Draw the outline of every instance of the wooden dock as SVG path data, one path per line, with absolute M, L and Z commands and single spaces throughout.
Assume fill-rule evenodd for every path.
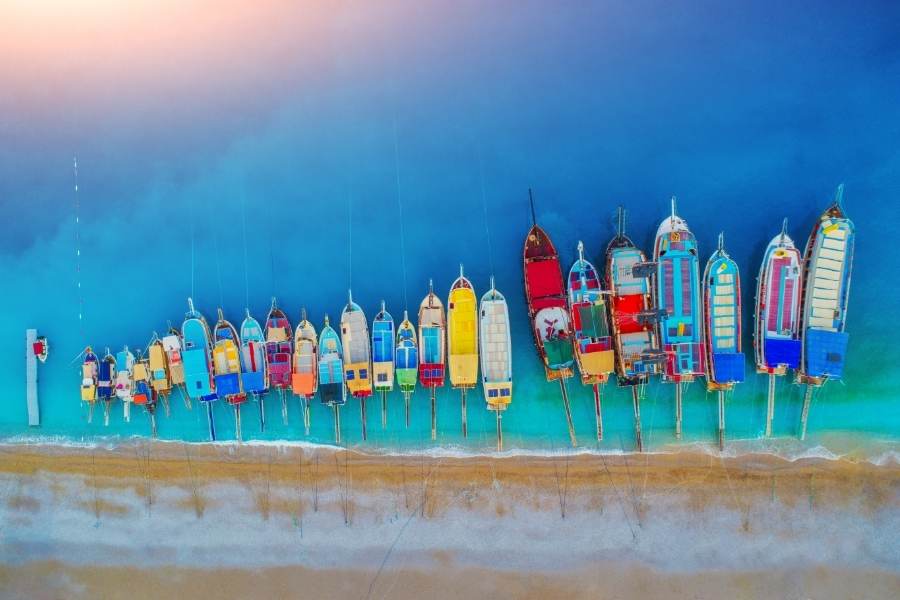
M 37 358 L 34 353 L 33 346 L 37 339 L 37 329 L 26 329 L 26 387 L 28 418 L 28 425 L 35 427 L 40 425 L 40 420 L 37 385 Z

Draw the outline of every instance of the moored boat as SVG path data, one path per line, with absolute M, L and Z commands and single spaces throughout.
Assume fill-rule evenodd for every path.
M 262 328 L 257 320 L 251 316 L 248 308 L 240 328 L 241 362 L 242 369 L 241 378 L 244 392 L 251 395 L 258 404 L 261 432 L 265 430 L 265 419 L 264 396 L 268 389 L 266 346 Z
M 784 219 L 781 233 L 771 240 L 766 249 L 760 268 L 757 285 L 754 339 L 754 347 L 757 372 L 769 374 L 765 436 L 771 436 L 774 407 L 776 377 L 785 375 L 788 368 L 796 370 L 799 366 L 801 353 L 800 326 L 800 313 L 802 278 L 802 256 L 787 232 L 787 219 Z
M 35 340 L 32 346 L 32 351 L 34 355 L 41 363 L 45 363 L 48 357 L 49 351 L 49 343 L 46 336 L 38 336 Z
M 533 200 L 529 189 L 533 224 L 525 239 L 523 255 L 524 283 L 529 316 L 536 348 L 543 364 L 547 381 L 559 381 L 564 404 L 570 439 L 573 446 L 577 445 L 565 380 L 573 375 L 574 354 L 573 335 L 558 253 L 548 235 L 536 222 Z
M 88 422 L 92 422 L 92 417 L 94 405 L 97 399 L 98 391 L 98 384 L 99 362 L 98 358 L 89 345 L 84 351 L 81 369 L 81 401 L 88 403 Z
M 462 428 L 463 438 L 467 437 L 467 420 L 466 397 L 467 390 L 475 387 L 478 381 L 478 308 L 476 295 L 471 282 L 465 277 L 462 264 L 460 267 L 460 275 L 452 284 L 447 306 L 447 343 L 449 376 L 451 387 L 461 390 Z
M 335 442 L 341 443 L 340 406 L 346 403 L 346 388 L 344 380 L 343 357 L 343 351 L 338 333 L 330 325 L 329 317 L 325 315 L 324 324 L 319 337 L 318 386 L 321 400 L 324 405 L 334 407 Z
M 673 196 L 671 215 L 662 221 L 656 233 L 654 249 L 654 260 L 657 264 L 654 285 L 654 306 L 663 314 L 658 329 L 660 342 L 666 358 L 663 374 L 664 380 L 675 384 L 675 438 L 680 439 L 682 431 L 682 401 L 683 385 L 705 374 L 705 358 L 703 344 L 703 323 L 698 247 L 696 239 L 685 221 L 676 214 L 675 200 Z
M 97 392 L 98 398 L 104 402 L 104 425 L 108 426 L 111 404 L 115 397 L 116 363 L 115 359 L 107 347 L 103 360 L 99 361 L 98 372 L 98 385 Z
M 720 233 L 716 252 L 711 256 L 706 265 L 703 278 L 704 317 L 704 341 L 705 345 L 707 390 L 718 392 L 718 431 L 719 449 L 724 451 L 725 411 L 725 393 L 731 391 L 736 383 L 744 382 L 745 372 L 745 362 L 741 341 L 741 323 L 742 311 L 740 277 L 739 268 L 726 252 L 724 245 L 724 235 Z
M 570 269 L 568 279 L 568 300 L 574 338 L 575 358 L 583 384 L 591 386 L 593 390 L 598 441 L 603 439 L 603 432 L 601 402 L 601 386 L 605 384 L 614 368 L 614 353 L 610 331 L 606 296 L 608 292 L 602 289 L 600 277 L 594 265 L 584 257 L 584 245 L 580 240 L 577 246 L 578 258 Z
M 157 399 L 157 394 L 151 383 L 151 372 L 148 359 L 140 354 L 136 360 L 133 369 L 133 375 L 134 389 L 132 401 L 134 405 L 144 407 L 150 417 L 151 425 L 151 433 L 152 437 L 156 437 L 157 433 L 157 428 L 155 414 Z
M 184 370 L 185 386 L 189 398 L 203 402 L 206 406 L 209 435 L 211 440 L 216 440 L 214 418 L 212 404 L 217 398 L 215 387 L 214 374 L 212 360 L 212 336 L 208 325 L 202 314 L 195 310 L 192 299 L 188 298 L 189 309 L 183 322 L 181 336 L 183 345 L 182 356 Z
M 422 385 L 430 390 L 431 398 L 431 439 L 436 440 L 436 388 L 444 386 L 446 359 L 446 324 L 443 304 L 434 292 L 432 281 L 429 279 L 429 292 L 420 304 L 418 319 L 420 348 L 419 353 L 419 379 Z
M 241 440 L 241 420 L 240 407 L 246 400 L 241 377 L 241 364 L 240 341 L 237 331 L 233 324 L 224 318 L 223 310 L 218 308 L 218 319 L 214 329 L 213 363 L 217 395 L 234 408 L 236 439 Z
M 185 384 L 184 366 L 183 362 L 182 353 L 183 345 L 180 330 L 170 326 L 167 335 L 162 338 L 162 342 L 166 355 L 166 359 L 170 378 L 173 386 L 179 388 L 181 394 L 186 407 L 189 411 L 191 408 L 191 402 Z
M 382 405 L 382 429 L 387 426 L 387 394 L 393 390 L 395 365 L 394 346 L 395 330 L 393 317 L 386 309 L 383 299 L 380 310 L 374 318 L 372 328 L 372 360 L 373 386 L 375 391 L 381 393 Z
M 301 319 L 296 328 L 292 369 L 292 392 L 301 398 L 305 432 L 309 436 L 310 422 L 310 404 L 317 391 L 318 381 L 318 343 L 316 331 L 312 323 L 308 320 L 305 309 L 301 311 Z
M 116 354 L 116 376 L 115 389 L 116 397 L 123 402 L 123 417 L 126 422 L 130 422 L 131 405 L 133 401 L 134 388 L 133 377 L 133 371 L 135 360 L 133 353 L 125 345 L 124 349 Z
M 512 350 L 508 307 L 505 297 L 495 288 L 494 279 L 491 276 L 490 289 L 481 297 L 479 310 L 480 318 L 480 354 L 482 386 L 488 409 L 496 412 L 497 428 L 497 451 L 503 450 L 501 415 L 508 407 L 512 400 Z
M 274 297 L 267 317 L 265 327 L 267 366 L 269 388 L 277 391 L 282 401 L 282 417 L 285 425 L 288 421 L 287 392 L 291 387 L 292 332 L 291 325 L 284 311 L 277 307 L 276 300 Z
M 367 439 L 366 416 L 366 400 L 372 393 L 370 340 L 367 320 L 360 306 L 353 301 L 351 292 L 348 292 L 348 303 L 342 311 L 341 320 L 341 335 L 345 380 L 348 390 L 352 396 L 360 400 L 362 435 L 363 440 Z
M 406 427 L 409 428 L 410 418 L 410 398 L 416 388 L 418 368 L 418 342 L 416 330 L 408 316 L 408 311 L 404 310 L 403 320 L 397 329 L 395 352 L 395 373 L 398 386 L 404 397 Z
M 151 387 L 162 400 L 165 412 L 168 417 L 170 413 L 168 398 L 173 386 L 168 366 L 166 351 L 162 341 L 154 331 L 153 337 L 148 347 L 148 356 Z
M 845 360 L 849 335 L 845 331 L 855 237 L 855 225 L 847 216 L 842 204 L 843 185 L 839 185 L 833 204 L 824 211 L 815 224 L 805 249 L 801 313 L 802 317 L 801 360 L 796 380 L 807 385 L 801 416 L 800 440 L 805 438 L 809 409 L 814 389 L 833 379 L 841 380 Z

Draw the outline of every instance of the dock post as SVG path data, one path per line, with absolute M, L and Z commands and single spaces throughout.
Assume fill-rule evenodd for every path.
M 636 443 L 638 452 L 643 452 L 642 431 L 638 387 L 635 385 L 631 386 L 632 393 L 634 416 L 634 422 Z
M 432 441 L 436 440 L 436 390 L 434 386 L 431 386 L 431 437 Z
M 340 412 L 340 408 L 338 404 L 333 404 L 334 414 L 335 440 L 337 444 L 341 444 L 341 433 Z
M 565 384 L 565 377 L 559 377 L 561 393 L 564 402 L 564 406 L 567 422 L 570 440 L 573 447 L 577 447 L 577 442 L 575 432 L 566 385 Z
M 387 391 L 382 389 L 381 397 L 382 401 L 381 406 L 382 404 L 382 429 L 386 429 L 387 421 Z
M 805 440 L 807 427 L 808 416 L 814 388 L 812 384 L 807 383 L 807 385 L 804 397 L 801 415 L 801 420 L 799 437 L 800 441 Z
M 766 422 L 765 437 L 771 437 L 772 433 L 772 425 L 774 414 L 775 388 L 775 379 L 776 377 L 774 373 L 769 373 L 767 403 L 767 413 Z
M 241 422 L 240 404 L 234 404 L 235 430 L 235 435 L 238 442 L 242 441 Z
M 302 408 L 304 417 L 304 425 L 305 435 L 309 435 L 310 431 L 311 421 L 311 409 L 310 405 L 311 399 L 310 397 L 304 397 L 301 401 L 303 404 Z
M 212 402 L 210 401 L 206 401 L 207 414 L 209 435 L 211 441 L 216 441 L 216 435 L 214 419 L 213 413 Z
M 265 415 L 264 394 L 257 394 L 256 396 L 258 403 L 259 415 L 260 427 L 261 432 L 265 432 L 265 423 L 266 425 Z
M 461 399 L 462 421 L 462 433 L 464 438 L 467 438 L 467 406 L 466 399 L 467 397 L 466 388 L 461 388 Z
M 34 353 L 34 345 L 37 340 L 37 329 L 26 329 L 26 394 L 28 418 L 28 424 L 32 427 L 40 426 L 40 420 L 38 396 L 37 381 L 37 358 Z
M 595 383 L 593 386 L 594 401 L 595 407 L 595 414 L 597 430 L 597 437 L 598 441 L 602 441 L 603 437 L 603 426 L 601 404 L 601 393 L 599 385 Z
M 682 435 L 682 384 L 679 380 L 675 385 L 675 439 L 681 439 Z
M 410 423 L 410 395 L 408 392 L 404 392 L 405 414 L 405 425 L 408 430 Z
M 725 422 L 725 394 L 724 390 L 718 390 L 718 443 L 720 452 L 724 450 Z
M 367 438 L 367 430 L 366 407 L 366 401 L 365 396 L 361 396 L 360 399 L 361 423 L 362 423 L 362 439 L 365 441 Z
M 503 447 L 503 436 L 502 431 L 501 412 L 498 408 L 496 411 L 497 439 L 497 452 L 502 451 Z

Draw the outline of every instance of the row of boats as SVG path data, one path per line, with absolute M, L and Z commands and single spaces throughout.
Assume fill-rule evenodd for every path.
M 350 292 L 336 331 L 327 316 L 318 332 L 303 311 L 295 329 L 274 298 L 263 328 L 248 311 L 238 330 L 220 311 L 212 328 L 188 298 L 189 309 L 180 330 L 171 327 L 164 337 L 155 336 L 136 357 L 127 347 L 113 356 L 108 350 L 102 359 L 88 347 L 83 358 L 81 398 L 91 406 L 102 399 L 107 424 L 112 401 L 121 400 L 128 420 L 132 403 L 147 408 L 154 434 L 157 401 L 168 411 L 170 391 L 179 387 L 188 408 L 194 400 L 206 405 L 211 440 L 216 438 L 212 402 L 221 399 L 233 407 L 238 439 L 242 406 L 250 397 L 258 401 L 261 427 L 265 427 L 264 397 L 270 390 L 280 395 L 285 423 L 289 394 L 300 398 L 307 435 L 310 427 L 310 404 L 316 396 L 334 411 L 335 440 L 341 442 L 340 410 L 349 395 L 360 400 L 363 439 L 366 435 L 366 400 L 377 393 L 382 397 L 382 425 L 387 424 L 387 395 L 397 387 L 404 397 L 408 427 L 410 398 L 418 384 L 431 391 L 431 438 L 436 439 L 435 390 L 447 381 L 462 394 L 462 435 L 467 435 L 466 392 L 480 384 L 488 407 L 497 414 L 497 449 L 502 449 L 501 415 L 512 402 L 512 353 L 507 299 L 493 286 L 478 300 L 473 285 L 461 269 L 452 285 L 445 306 L 431 285 L 419 308 L 417 328 L 405 310 L 399 326 L 383 304 L 371 324 Z M 603 274 L 585 256 L 584 244 L 577 243 L 578 256 L 564 280 L 559 254 L 545 230 L 538 226 L 531 197 L 532 222 L 523 251 L 524 284 L 530 322 L 547 381 L 559 381 L 572 445 L 577 444 L 565 382 L 577 372 L 583 384 L 593 387 L 598 440 L 603 438 L 601 399 L 603 387 L 614 374 L 619 386 L 631 387 L 637 449 L 643 449 L 639 403 L 646 385 L 655 375 L 675 385 L 675 437 L 681 438 L 683 387 L 701 377 L 718 397 L 720 447 L 724 446 L 725 398 L 746 377 L 741 328 L 741 271 L 725 250 L 723 235 L 701 274 L 697 240 L 674 206 L 657 230 L 651 260 L 625 233 L 624 210 L 620 209 L 616 234 L 606 247 Z M 842 374 L 847 344 L 845 325 L 855 231 L 842 206 L 840 186 L 834 202 L 817 220 L 803 254 L 788 234 L 786 221 L 766 249 L 758 276 L 753 341 L 757 372 L 769 375 L 766 435 L 771 435 L 776 378 L 794 370 L 797 382 L 807 385 L 801 417 L 800 438 L 804 437 L 813 390 Z

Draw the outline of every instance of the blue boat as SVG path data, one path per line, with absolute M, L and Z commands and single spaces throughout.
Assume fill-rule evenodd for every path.
M 800 439 L 805 439 L 807 418 L 813 390 L 831 379 L 841 379 L 849 337 L 845 330 L 855 236 L 855 227 L 852 221 L 847 217 L 842 205 L 843 185 L 838 187 L 834 203 L 826 209 L 815 224 L 807 244 L 805 258 L 804 290 L 801 309 L 802 321 L 802 353 L 798 381 L 807 385 L 801 417 Z
M 381 393 L 382 401 L 382 428 L 386 428 L 387 420 L 387 393 L 393 390 L 395 362 L 394 347 L 395 330 L 394 321 L 390 313 L 386 311 L 385 302 L 382 301 L 380 310 L 374 318 L 372 329 L 372 365 L 374 390 Z
M 408 311 L 404 310 L 403 320 L 397 330 L 394 356 L 395 374 L 399 388 L 404 397 L 406 422 L 406 427 L 409 428 L 410 418 L 410 398 L 416 387 L 418 366 L 419 361 L 417 333 L 415 328 L 408 317 Z
M 340 415 L 339 408 L 346 403 L 346 388 L 344 380 L 343 357 L 343 351 L 340 338 L 337 333 L 330 325 L 330 320 L 326 314 L 323 328 L 319 337 L 318 387 L 323 404 L 334 407 L 335 425 L 335 441 L 340 444 Z
M 241 345 L 241 357 L 242 371 L 241 375 L 244 391 L 252 396 L 258 402 L 261 430 L 265 427 L 264 395 L 268 390 L 266 351 L 266 346 L 262 328 L 257 320 L 253 318 L 247 308 L 246 316 L 241 325 L 240 333 Z
M 98 398 L 104 402 L 104 425 L 108 426 L 109 422 L 109 416 L 112 402 L 115 398 L 116 361 L 107 347 L 105 357 L 99 362 L 98 379 Z
M 211 345 L 211 334 L 206 320 L 194 307 L 192 299 L 188 298 L 189 309 L 182 326 L 182 336 L 184 347 L 182 354 L 184 369 L 185 384 L 188 395 L 191 399 L 206 403 L 209 431 L 211 440 L 215 440 L 215 429 L 211 403 L 217 399 L 213 375 Z
M 724 249 L 724 236 L 720 232 L 717 251 L 710 257 L 705 268 L 703 280 L 703 292 L 705 313 L 704 326 L 705 351 L 708 358 L 706 365 L 707 390 L 718 392 L 718 437 L 720 450 L 724 450 L 724 403 L 725 393 L 733 389 L 734 384 L 745 381 L 745 360 L 741 345 L 741 292 L 739 268 Z
M 697 377 L 705 375 L 702 306 L 700 301 L 701 287 L 697 241 L 685 221 L 676 214 L 675 201 L 673 196 L 671 215 L 662 221 L 656 233 L 654 252 L 656 271 L 654 286 L 654 305 L 661 314 L 661 321 L 658 326 L 660 344 L 666 358 L 663 374 L 664 380 L 675 383 L 675 437 L 680 440 L 682 420 L 682 384 L 691 382 Z
M 240 441 L 241 435 L 240 405 L 246 401 L 246 395 L 243 389 L 241 377 L 242 366 L 241 361 L 240 340 L 236 328 L 228 321 L 224 317 L 222 309 L 218 309 L 218 320 L 214 328 L 214 335 L 213 362 L 217 395 L 234 407 L 236 437 Z

